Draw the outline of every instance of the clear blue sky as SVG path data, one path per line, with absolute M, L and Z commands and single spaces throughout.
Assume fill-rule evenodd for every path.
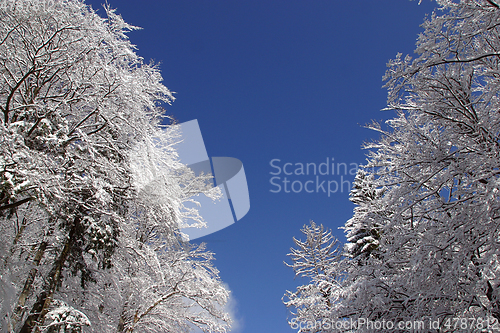
M 283 264 L 295 237 L 301 237 L 300 228 L 311 219 L 332 229 L 341 240 L 346 240 L 340 228 L 351 216 L 353 207 L 346 190 L 328 195 L 311 183 L 307 187 L 315 193 L 271 192 L 278 189 L 269 182 L 277 170 L 269 165 L 272 159 L 281 168 L 286 163 L 324 163 L 327 159 L 348 164 L 365 162 L 365 152 L 360 149 L 363 142 L 379 136 L 361 127 L 369 121 L 391 118 L 393 113 L 381 112 L 386 100 L 386 91 L 381 88 L 387 61 L 395 57 L 396 53 L 411 54 L 425 14 L 430 13 L 436 4 L 430 1 L 382 0 L 337 1 L 315 0 L 223 0 L 160 0 L 107 0 L 127 22 L 144 28 L 129 35 L 138 48 L 137 53 L 147 60 L 160 61 L 165 85 L 176 94 L 177 100 L 166 110 L 181 122 L 198 119 L 209 156 L 226 156 L 238 158 L 243 162 L 249 187 L 251 207 L 249 213 L 236 224 L 202 239 L 216 255 L 215 263 L 232 292 L 239 329 L 232 330 L 241 333 L 277 333 L 294 332 L 286 323 L 291 318 L 281 299 L 285 291 L 294 289 L 301 280 L 294 280 L 294 272 Z M 314 175 L 289 175 L 287 180 L 296 181 L 295 190 L 309 180 L 316 181 Z M 319 180 L 340 182 L 340 175 L 330 175 Z M 104 0 L 86 1 L 96 10 Z M 281 173 L 279 181 L 282 187 L 285 175 Z M 343 177 L 352 182 L 353 176 L 348 174 Z

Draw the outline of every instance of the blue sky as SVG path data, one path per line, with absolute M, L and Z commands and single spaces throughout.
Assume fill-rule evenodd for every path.
M 282 167 L 286 163 L 323 163 L 334 158 L 334 163 L 363 164 L 366 152 L 360 149 L 362 142 L 377 138 L 378 134 L 361 127 L 373 119 L 382 120 L 392 117 L 393 113 L 379 111 L 385 106 L 386 91 L 381 88 L 387 61 L 398 53 L 413 54 L 415 41 L 426 13 L 430 13 L 436 4 L 430 1 L 384 0 L 335 1 L 315 0 L 231 0 L 217 1 L 199 0 L 157 1 L 107 0 L 128 23 L 144 28 L 129 35 L 142 57 L 160 63 L 165 85 L 176 94 L 177 100 L 166 111 L 181 122 L 198 119 L 209 156 L 225 156 L 237 158 L 243 162 L 250 194 L 250 211 L 244 218 L 226 229 L 202 238 L 216 254 L 216 264 L 222 278 L 232 291 L 236 319 L 240 327 L 232 332 L 256 333 L 294 332 L 287 323 L 291 318 L 281 299 L 286 290 L 293 290 L 300 281 L 283 263 L 293 243 L 292 236 L 301 237 L 300 228 L 311 219 L 332 229 L 339 239 L 346 240 L 340 227 L 352 216 L 353 205 L 349 202 L 347 189 L 328 195 L 309 183 L 310 194 L 303 189 L 299 193 L 279 191 L 269 182 L 273 176 L 280 177 L 272 182 L 296 181 L 295 189 L 309 181 L 316 181 L 315 175 L 271 175 L 277 172 L 269 163 Z M 340 175 L 333 175 L 321 176 L 320 181 L 341 181 Z M 86 1 L 96 9 L 101 8 L 102 0 Z M 352 181 L 353 176 L 348 173 L 343 180 Z

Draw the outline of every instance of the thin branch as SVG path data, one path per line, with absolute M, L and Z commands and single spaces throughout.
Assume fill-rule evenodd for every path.
M 30 197 L 23 199 L 19 201 L 9 204 L 1 206 L 0 207 L 0 211 L 3 210 L 14 208 L 23 204 L 27 202 L 31 201 L 35 199 L 35 197 Z

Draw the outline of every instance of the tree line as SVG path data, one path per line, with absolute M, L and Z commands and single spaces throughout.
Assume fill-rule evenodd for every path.
M 500 311 L 500 232 L 500 88 L 500 4 L 494 0 L 437 0 L 439 8 L 426 19 L 416 45 L 416 58 L 399 55 L 389 62 L 384 80 L 388 93 L 387 110 L 395 111 L 395 116 L 384 124 L 372 123 L 367 126 L 380 133 L 380 138 L 363 146 L 369 150 L 366 164 L 357 173 L 349 199 L 355 204 L 353 216 L 343 226 L 348 242 L 342 246 L 328 229 L 313 222 L 302 230 L 306 241 L 295 239 L 296 247 L 291 250 L 289 264 L 298 276 L 306 277 L 309 282 L 285 294 L 283 301 L 291 309 L 294 323 L 343 322 L 440 322 L 439 327 L 424 327 L 428 332 L 477 331 L 499 329 Z M 305 332 L 323 332 L 340 330 L 305 324 L 298 331 Z M 347 327 L 339 331 L 373 332 L 373 326 Z M 406 331 L 395 327 L 393 331 Z

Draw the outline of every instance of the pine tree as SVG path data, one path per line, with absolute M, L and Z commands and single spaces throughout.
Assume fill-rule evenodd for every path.
M 345 278 L 345 260 L 342 255 L 342 247 L 340 243 L 332 234 L 331 230 L 325 229 L 324 225 L 318 225 L 311 220 L 310 225 L 305 225 L 301 230 L 306 239 L 303 241 L 293 238 L 296 248 L 291 248 L 288 256 L 293 260 L 291 264 L 284 262 L 287 266 L 293 268 L 296 277 L 306 278 L 309 283 L 299 286 L 295 292 L 287 291 L 283 298 L 284 305 L 292 309 L 293 323 L 299 322 L 303 323 L 320 321 L 331 316 L 331 311 L 341 300 L 342 284 Z
M 378 248 L 380 238 L 381 226 L 388 213 L 383 210 L 374 212 L 371 206 L 378 199 L 382 196 L 385 189 L 376 187 L 374 175 L 362 169 L 358 169 L 350 195 L 350 200 L 354 203 L 358 205 L 355 209 L 356 214 L 353 218 L 346 222 L 345 228 L 347 235 L 346 254 L 351 257 L 357 257 L 362 254 L 365 256 L 376 255 L 374 251 Z M 366 207 L 370 207 L 369 211 Z

